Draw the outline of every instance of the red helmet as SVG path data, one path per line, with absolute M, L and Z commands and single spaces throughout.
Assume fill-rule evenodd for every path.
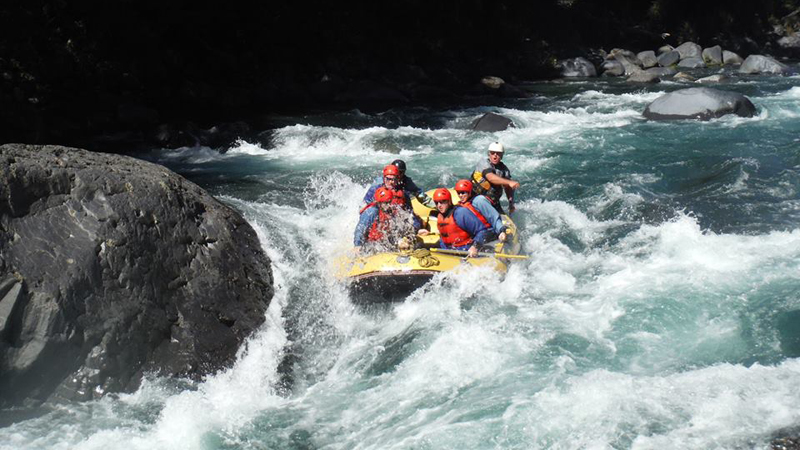
M 375 191 L 374 198 L 375 202 L 382 203 L 391 202 L 393 197 L 393 191 L 389 189 L 384 187 L 380 187 Z
M 398 167 L 395 165 L 392 164 L 385 166 L 383 170 L 383 175 L 384 177 L 388 175 L 396 176 L 396 177 L 400 175 L 400 171 Z
M 473 186 L 472 182 L 466 179 L 461 179 L 456 183 L 455 188 L 456 192 L 472 192 Z
M 434 192 L 433 196 L 433 200 L 436 202 L 443 201 L 447 201 L 452 203 L 452 198 L 450 193 L 448 189 L 444 188 L 439 188 Z

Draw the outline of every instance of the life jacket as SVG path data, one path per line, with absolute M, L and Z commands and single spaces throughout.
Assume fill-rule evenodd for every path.
M 377 241 L 381 240 L 385 237 L 390 225 L 391 216 L 383 211 L 380 207 L 377 202 L 372 202 L 361 209 L 360 214 L 361 214 L 374 205 L 378 208 L 378 218 L 372 224 L 367 235 L 367 241 Z
M 471 211 L 480 221 L 485 227 L 492 229 L 492 225 L 488 221 L 472 204 L 471 200 L 466 202 L 460 202 L 459 205 L 464 207 Z
M 491 184 L 485 176 L 483 171 L 474 171 L 470 177 L 473 183 L 473 191 L 475 195 L 484 195 L 494 205 L 499 204 L 503 191 L 502 186 Z M 505 165 L 501 165 L 502 161 L 499 167 L 492 165 L 489 173 L 493 173 L 504 178 L 510 178 L 510 173 Z
M 458 206 L 452 206 L 445 216 L 439 212 L 437 219 L 437 227 L 443 243 L 450 247 L 459 247 L 471 244 L 473 241 L 468 232 L 459 227 L 455 221 L 453 213 Z
M 393 191 L 393 197 L 391 203 L 403 207 L 406 205 L 406 198 L 405 193 L 402 189 L 398 189 Z
M 473 191 L 475 195 L 485 195 L 492 190 L 492 185 L 485 177 L 482 171 L 474 171 L 471 176 L 471 179 L 473 183 Z

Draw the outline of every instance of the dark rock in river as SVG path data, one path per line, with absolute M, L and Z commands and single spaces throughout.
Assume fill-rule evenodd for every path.
M 0 145 L 0 367 L 0 405 L 32 404 L 49 399 L 84 400 L 110 392 L 134 389 L 145 372 L 196 379 L 231 365 L 242 342 L 262 324 L 273 293 L 270 262 L 263 252 L 254 230 L 241 216 L 192 183 L 158 165 L 127 157 L 54 146 Z
M 489 112 L 472 122 L 470 129 L 477 131 L 493 132 L 498 131 L 502 131 L 515 126 L 512 120 L 497 114 Z
M 696 87 L 675 91 L 658 98 L 647 106 L 643 114 L 647 118 L 653 120 L 664 120 L 697 119 L 706 120 L 729 114 L 734 114 L 744 117 L 750 117 L 756 114 L 756 108 L 749 99 L 742 94 L 703 87 Z
M 254 134 L 248 124 L 244 122 L 236 122 L 220 124 L 204 130 L 191 122 L 176 124 L 162 124 L 153 137 L 154 141 L 167 148 L 173 148 L 197 146 L 205 146 L 225 150 L 238 140 L 249 138 Z

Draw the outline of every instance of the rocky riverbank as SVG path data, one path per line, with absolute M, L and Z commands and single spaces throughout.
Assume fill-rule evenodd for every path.
M 557 59 L 584 54 L 590 59 L 613 47 L 656 49 L 663 44 L 688 42 L 713 43 L 740 54 L 796 54 L 796 15 L 791 15 L 791 5 L 777 2 L 696 2 L 689 4 L 666 0 L 638 5 L 617 1 L 603 3 L 560 1 L 433 5 L 419 1 L 357 8 L 299 3 L 252 5 L 246 10 L 218 2 L 158 2 L 147 0 L 112 5 L 102 2 L 75 3 L 36 0 L 0 6 L 0 26 L 8 38 L 0 42 L 0 121 L 0 142 L 58 143 L 105 151 L 125 151 L 201 144 L 221 148 L 239 136 L 247 136 L 272 127 L 280 113 L 302 114 L 356 108 L 371 112 L 401 105 L 443 105 L 476 102 L 484 104 L 527 95 L 519 86 L 524 81 L 558 77 Z

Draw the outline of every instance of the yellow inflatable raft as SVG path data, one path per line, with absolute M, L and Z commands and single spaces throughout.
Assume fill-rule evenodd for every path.
M 412 199 L 413 211 L 424 221 L 428 221 L 431 233 L 423 237 L 423 247 L 412 250 L 386 252 L 367 255 L 345 256 L 335 261 L 335 272 L 337 277 L 347 281 L 354 301 L 361 303 L 402 300 L 411 292 L 423 285 L 438 273 L 454 270 L 465 265 L 478 266 L 488 266 L 501 273 L 506 273 L 509 257 L 496 256 L 493 254 L 518 255 L 520 247 L 516 226 L 507 215 L 501 216 L 508 229 L 506 242 L 495 241 L 488 243 L 481 248 L 479 257 L 465 258 L 465 252 L 461 252 L 439 249 L 439 236 L 435 217 L 430 217 L 431 209 Z M 458 198 L 455 191 L 451 189 L 452 198 Z

